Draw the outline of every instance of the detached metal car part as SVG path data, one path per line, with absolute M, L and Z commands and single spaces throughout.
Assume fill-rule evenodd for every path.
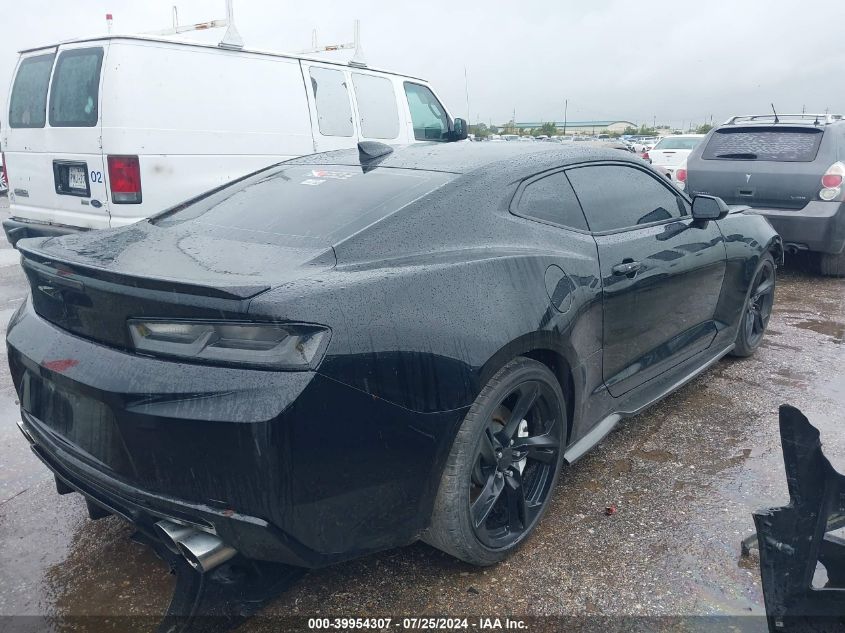
M 729 353 L 747 357 L 761 343 L 772 308 L 781 241 L 763 217 L 730 212 L 719 199 L 703 196 L 691 200 L 636 157 L 611 149 L 550 144 L 423 144 L 395 150 L 380 144 L 283 162 L 128 228 L 18 242 L 32 294 L 11 320 L 7 335 L 9 365 L 21 405 L 22 428 L 36 454 L 56 473 L 61 491 L 79 490 L 97 507 L 122 516 L 205 571 L 235 555 L 313 568 L 422 539 L 472 564 L 498 562 L 527 538 L 545 510 L 563 461 L 579 459 L 618 423 L 674 391 Z
M 832 633 L 845 631 L 845 538 L 835 532 L 845 527 L 845 477 L 834 469 L 822 452 L 819 432 L 798 409 L 784 404 L 779 413 L 780 432 L 790 500 L 789 506 L 759 511 L 753 515 L 759 544 L 761 576 L 769 627 L 771 633 Z M 818 561 L 827 572 L 827 582 L 823 588 L 814 588 L 813 583 Z

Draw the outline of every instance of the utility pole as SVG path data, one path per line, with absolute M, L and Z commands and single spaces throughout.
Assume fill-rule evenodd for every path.
M 467 70 L 465 66 L 464 70 L 465 78 L 465 87 L 466 103 L 467 119 L 467 123 L 469 126 L 470 118 L 470 112 L 471 112 L 470 108 L 469 99 L 468 87 Z
M 563 134 L 565 137 L 566 133 L 567 124 L 568 106 L 568 99 L 565 99 L 565 104 L 564 121 Z

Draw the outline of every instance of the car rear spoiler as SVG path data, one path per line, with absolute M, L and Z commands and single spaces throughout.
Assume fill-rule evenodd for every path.
M 244 285 L 213 285 L 166 278 L 131 276 L 84 264 L 58 259 L 38 250 L 33 243 L 36 239 L 19 241 L 17 247 L 23 255 L 22 263 L 23 268 L 49 278 L 59 280 L 66 285 L 76 284 L 83 285 L 85 277 L 126 286 L 227 299 L 246 300 L 270 289 L 268 284 Z

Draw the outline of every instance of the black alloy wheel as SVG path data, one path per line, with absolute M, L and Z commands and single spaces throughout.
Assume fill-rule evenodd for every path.
M 561 449 L 561 425 L 555 414 L 555 394 L 549 385 L 533 380 L 527 380 L 515 386 L 503 399 L 489 420 L 478 446 L 475 467 L 471 476 L 470 504 L 474 530 L 479 541 L 492 548 L 509 547 L 518 541 L 533 525 L 540 510 L 548 497 L 558 462 L 558 454 Z
M 761 343 L 773 311 L 776 283 L 776 273 L 774 261 L 771 255 L 766 253 L 751 285 L 751 289 L 739 327 L 735 349 L 733 355 L 743 357 L 750 356 Z
M 468 562 L 478 565 L 488 565 L 500 561 L 531 533 L 548 505 L 560 468 L 567 430 L 566 407 L 559 383 L 549 368 L 535 360 L 519 357 L 506 365 L 489 381 L 469 411 L 454 443 L 438 493 L 430 527 L 423 539 L 442 550 Z

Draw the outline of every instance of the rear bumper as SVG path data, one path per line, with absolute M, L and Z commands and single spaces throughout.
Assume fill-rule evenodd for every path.
M 804 208 L 795 210 L 755 208 L 746 210 L 745 213 L 763 215 L 782 237 L 786 248 L 792 247 L 817 252 L 835 254 L 841 253 L 845 247 L 845 202 L 810 201 Z
M 87 230 L 62 225 L 48 224 L 10 218 L 2 222 L 4 231 L 8 241 L 13 247 L 21 239 L 37 237 L 52 237 L 81 232 Z
M 321 557 L 294 541 L 283 532 L 263 519 L 157 494 L 108 476 L 103 472 L 88 465 L 62 446 L 43 423 L 22 410 L 20 427 L 33 452 L 55 475 L 56 479 L 107 511 L 128 521 L 152 537 L 157 538 L 152 526 L 161 519 L 175 520 L 214 532 L 225 542 L 232 545 L 247 557 L 281 562 L 304 567 L 314 566 Z
M 318 567 L 412 542 L 428 523 L 439 480 L 453 436 L 466 410 L 424 414 L 414 412 L 313 372 L 279 372 L 192 365 L 135 355 L 76 337 L 39 317 L 28 303 L 11 320 L 7 335 L 8 359 L 14 385 L 21 402 L 22 429 L 36 454 L 64 484 L 148 532 L 161 517 L 212 528 L 220 538 L 247 557 L 309 567 Z

